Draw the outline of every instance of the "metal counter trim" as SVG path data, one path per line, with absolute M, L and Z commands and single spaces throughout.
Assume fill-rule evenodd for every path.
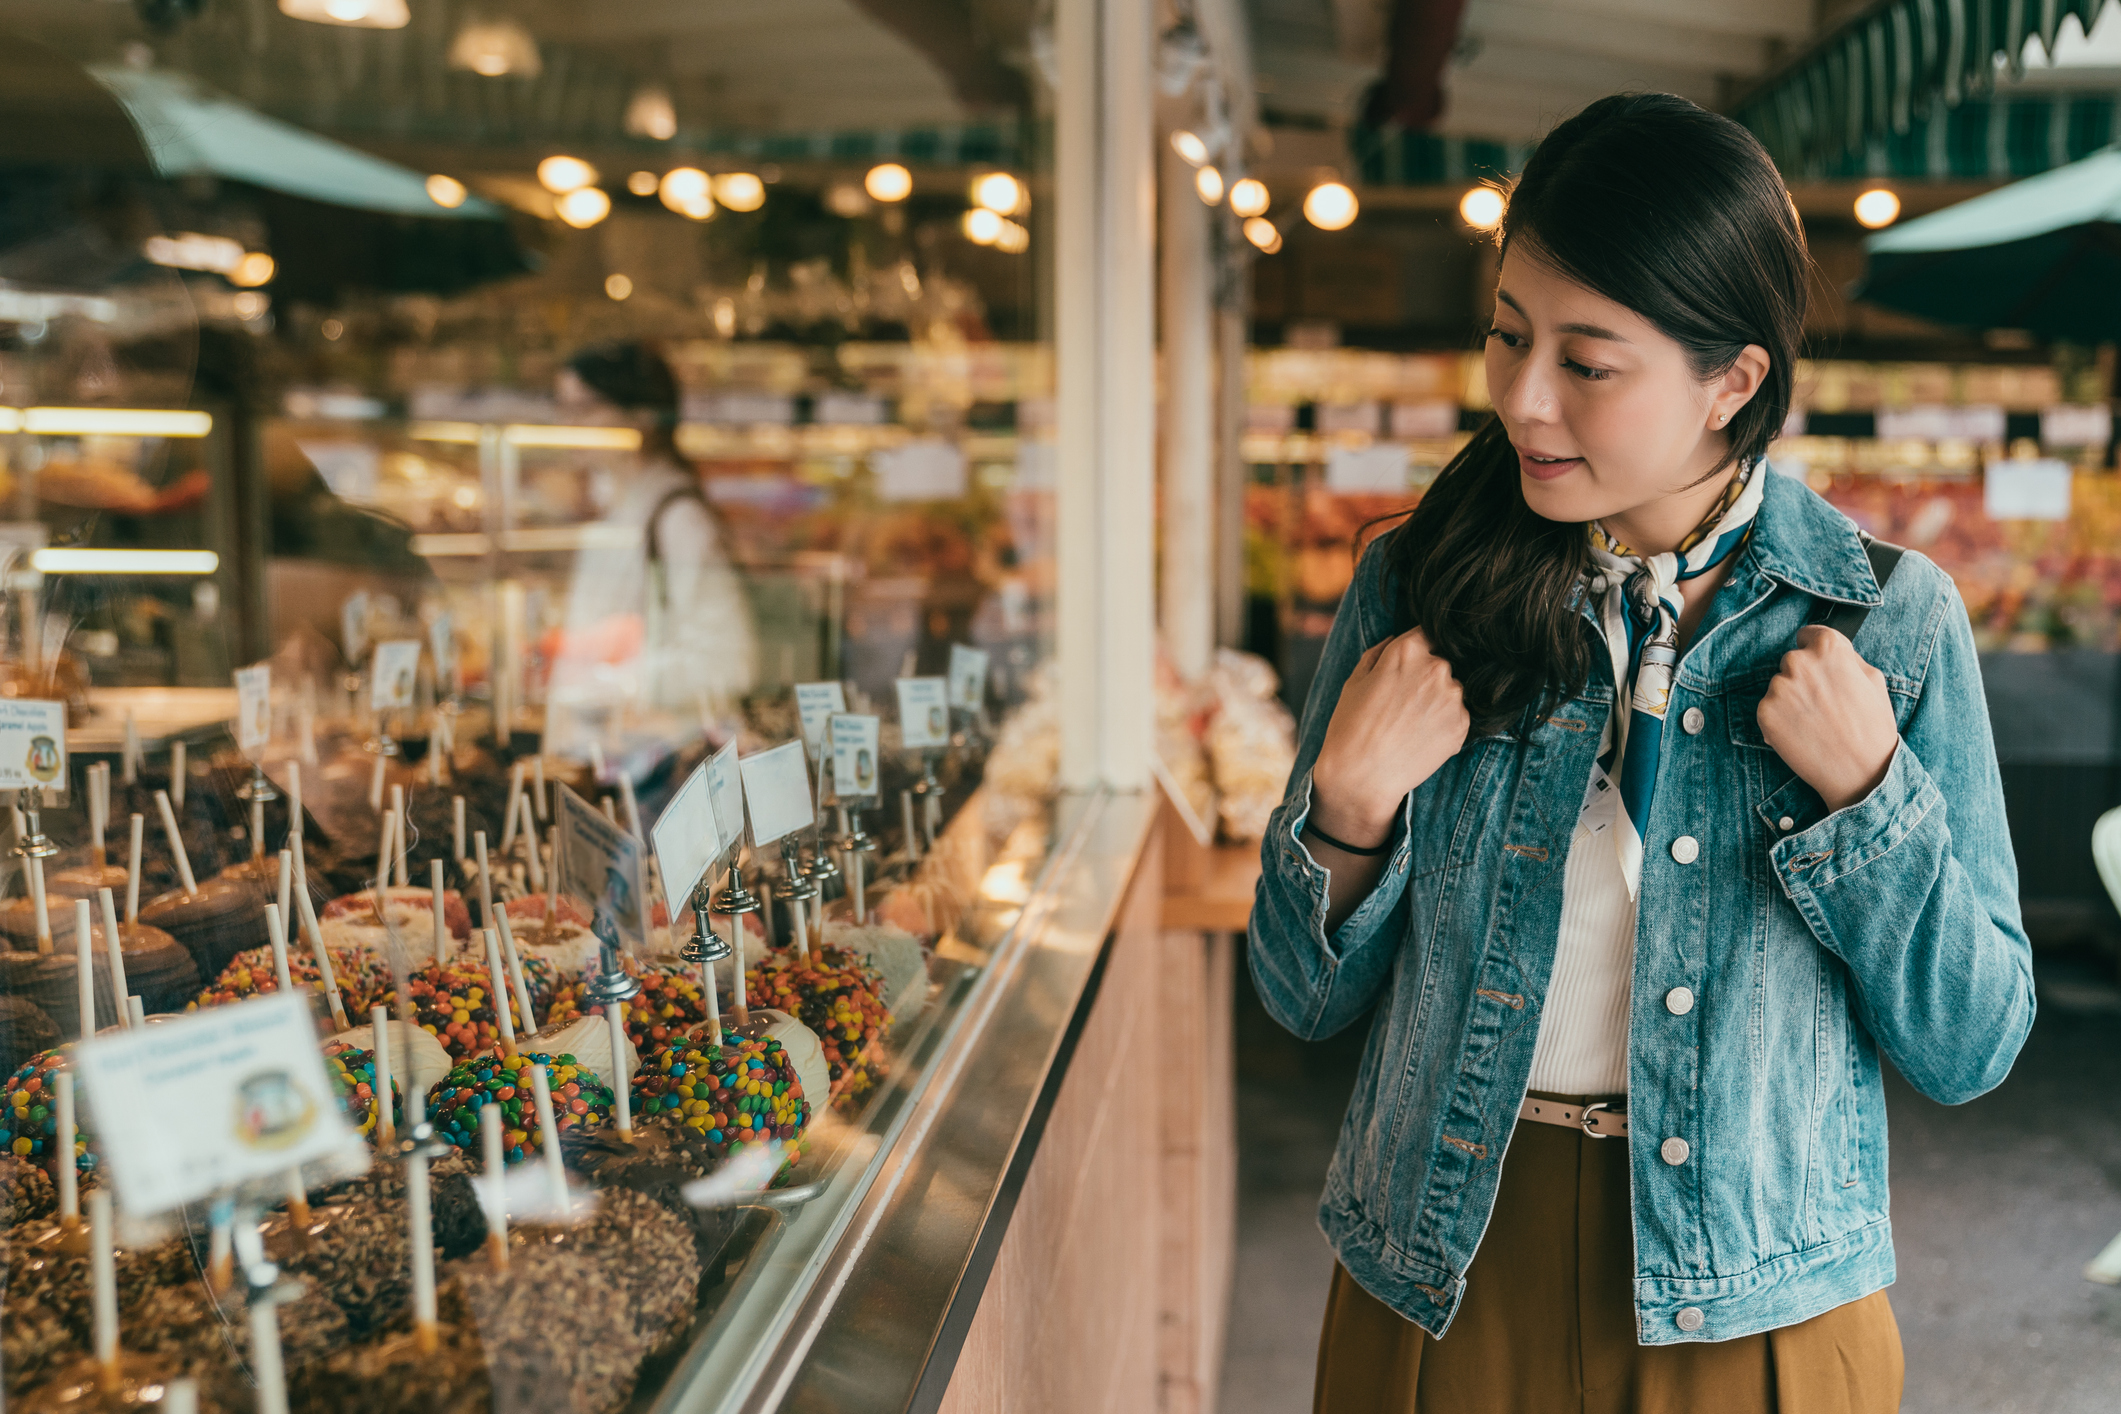
M 989 1276 L 1101 977 L 1115 919 L 1155 820 L 1154 795 L 1100 793 L 1064 800 L 1057 812 L 1066 846 L 1031 901 L 939 1071 L 918 1102 L 818 1281 L 739 1407 L 745 1410 L 931 1410 L 940 1402 Z M 976 1087 L 957 1083 L 966 1074 L 981 1077 Z

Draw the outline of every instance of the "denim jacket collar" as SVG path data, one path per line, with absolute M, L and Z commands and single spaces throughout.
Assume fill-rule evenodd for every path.
M 1772 578 L 1816 597 L 1876 608 L 1883 597 L 1854 521 L 1792 479 L 1768 467 L 1768 480 L 1749 549 L 1753 565 Z

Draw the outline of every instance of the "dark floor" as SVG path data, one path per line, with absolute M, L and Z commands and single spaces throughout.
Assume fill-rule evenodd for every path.
M 1891 1293 L 1907 1356 L 1906 1414 L 2114 1414 L 2121 1409 L 2121 1289 L 2085 1282 L 2081 1269 L 2121 1228 L 2121 987 L 2089 960 L 2043 957 L 2039 968 L 2040 1018 L 2011 1077 L 1993 1093 L 1957 1109 L 1935 1105 L 1888 1074 L 1894 1219 L 1899 1278 Z M 1357 1065 L 1364 1027 L 1315 1046 L 1296 1041 L 1269 1020 L 1243 979 L 1238 1000 L 1240 1189 L 1239 1245 L 1222 1388 L 1222 1414 L 1299 1414 L 1309 1408 L 1317 1331 L 1332 1261 L 1314 1221 L 1317 1197 Z

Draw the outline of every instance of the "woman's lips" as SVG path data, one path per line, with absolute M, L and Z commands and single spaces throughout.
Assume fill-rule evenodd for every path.
M 1572 457 L 1561 459 L 1544 459 L 1517 448 L 1522 472 L 1533 479 L 1544 481 L 1554 479 L 1582 465 L 1582 457 Z

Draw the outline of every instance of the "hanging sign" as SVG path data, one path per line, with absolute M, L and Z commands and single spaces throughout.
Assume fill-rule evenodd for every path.
M 270 668 L 268 664 L 260 664 L 235 671 L 234 681 L 238 697 L 236 732 L 239 748 L 246 752 L 261 751 L 269 744 L 272 724 L 270 688 Z
M 806 755 L 801 743 L 792 741 L 774 748 L 744 757 L 741 762 L 742 786 L 749 809 L 754 848 L 761 848 L 787 834 L 811 825 L 813 817 Z
M 844 799 L 873 797 L 879 793 L 878 771 L 879 718 L 867 715 L 834 714 L 830 719 L 829 727 L 833 757 L 833 776 L 835 793 Z
M 378 711 L 408 709 L 413 706 L 415 684 L 422 645 L 418 639 L 384 641 L 376 645 L 371 675 L 371 707 Z
M 554 864 L 558 891 L 592 903 L 592 928 L 600 940 L 613 947 L 631 949 L 635 940 L 645 938 L 645 891 L 642 878 L 643 857 L 639 841 L 564 784 L 555 787 L 554 806 L 559 836 Z
M 76 1046 L 72 1059 L 88 1110 L 95 1115 L 95 1139 L 124 1211 L 137 1217 L 165 1212 L 235 1185 L 269 1179 L 280 1183 L 289 1169 L 320 1159 L 364 1165 L 366 1148 L 344 1117 L 318 1047 L 305 993 L 269 995 L 168 1020 L 154 1026 L 104 1034 Z
M 896 683 L 902 731 L 902 745 L 908 750 L 943 748 L 949 745 L 949 681 L 942 677 L 899 678 Z

